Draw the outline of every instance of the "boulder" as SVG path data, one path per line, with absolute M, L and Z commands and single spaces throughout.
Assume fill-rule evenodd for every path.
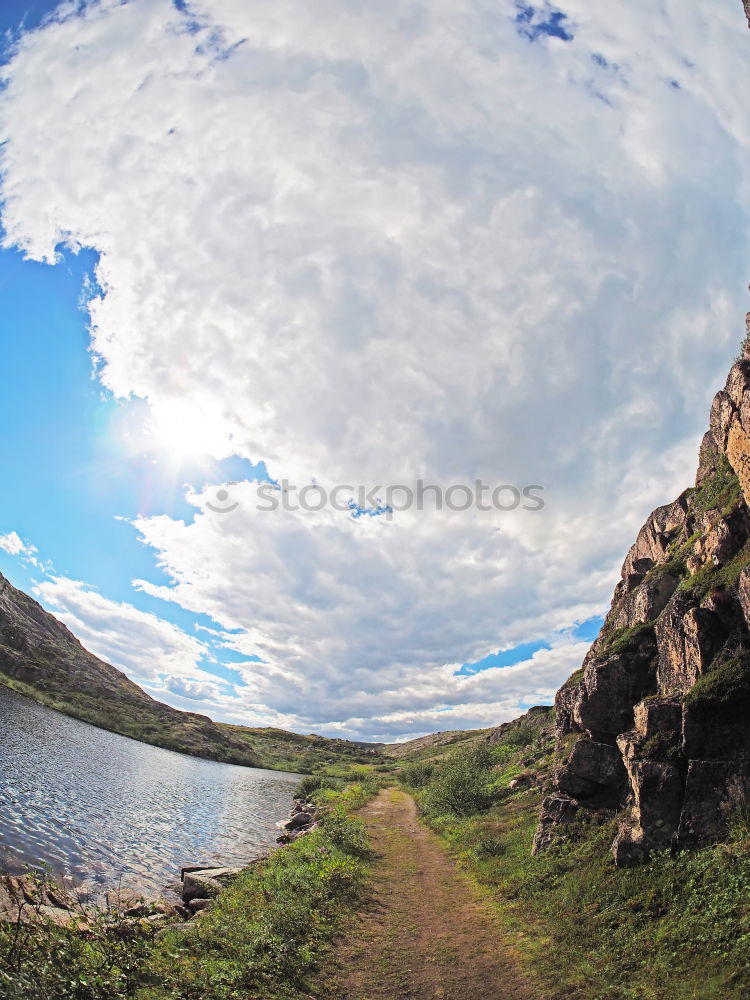
M 226 885 L 230 881 L 238 875 L 241 869 L 225 867 L 186 871 L 184 875 L 181 894 L 184 903 L 188 904 L 195 899 L 208 899 L 219 895 Z
M 187 908 L 194 914 L 206 909 L 211 905 L 211 900 L 206 898 L 195 898 L 190 901 Z
M 558 828 L 574 822 L 578 818 L 579 806 L 575 800 L 563 794 L 558 793 L 547 797 L 543 800 L 539 825 L 533 839 L 532 853 L 535 854 L 552 846 L 558 835 Z
M 658 734 L 669 733 L 679 733 L 681 729 L 682 717 L 682 707 L 681 698 L 672 696 L 664 697 L 653 696 L 638 703 L 634 708 L 634 731 L 645 740 L 650 740 Z
M 679 582 L 677 576 L 664 572 L 645 579 L 634 589 L 630 589 L 612 611 L 608 619 L 608 627 L 613 629 L 628 628 L 655 620 L 664 608 L 673 594 Z
M 289 830 L 296 830 L 309 825 L 315 820 L 312 814 L 305 812 L 298 812 L 291 817 L 285 824 L 285 828 Z
M 652 851 L 670 847 L 674 841 L 679 821 L 684 787 L 684 770 L 680 760 L 669 761 L 668 742 L 660 742 L 654 737 L 667 734 L 655 733 L 648 739 L 636 731 L 620 735 L 618 743 L 627 772 L 630 789 L 630 809 L 622 818 L 612 849 L 616 864 L 622 866 L 647 858 Z M 658 757 L 643 757 L 651 749 Z M 640 722 L 644 722 L 644 713 L 641 713 Z M 672 737 L 676 742 L 676 734 L 672 733 Z
M 596 651 L 594 656 L 586 659 L 580 695 L 573 707 L 573 718 L 577 726 L 588 733 L 594 740 L 613 743 L 618 734 L 633 727 L 633 706 L 656 689 L 656 656 L 657 648 L 652 629 L 646 628 L 636 635 L 627 649 L 614 654 L 602 655 Z

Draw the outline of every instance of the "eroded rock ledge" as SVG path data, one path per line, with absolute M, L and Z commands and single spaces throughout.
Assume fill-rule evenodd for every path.
M 584 818 L 617 816 L 619 828 L 612 849 L 617 865 L 627 865 L 658 850 L 699 846 L 724 836 L 732 811 L 747 802 L 750 789 L 750 426 L 750 355 L 734 363 L 724 388 L 713 400 L 709 429 L 702 442 L 695 486 L 651 514 L 628 554 L 602 631 L 579 669 L 556 695 L 558 764 L 550 793 L 544 801 L 533 850 L 546 849 L 563 835 L 568 824 Z

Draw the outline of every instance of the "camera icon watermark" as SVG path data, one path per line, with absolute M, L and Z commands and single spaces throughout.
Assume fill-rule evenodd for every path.
M 213 498 L 215 502 L 207 501 L 206 505 L 213 513 L 226 514 L 236 510 L 239 506 L 239 502 L 233 499 L 231 488 L 235 487 L 239 484 L 235 481 L 222 485 L 215 489 Z

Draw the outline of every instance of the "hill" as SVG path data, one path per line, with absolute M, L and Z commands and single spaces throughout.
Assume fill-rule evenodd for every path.
M 373 761 L 378 755 L 379 745 L 367 745 L 313 735 L 300 735 L 270 728 L 253 729 L 216 723 L 204 715 L 180 711 L 154 699 L 119 670 L 90 653 L 62 623 L 0 574 L 0 683 L 65 714 L 143 742 L 190 755 L 232 764 L 304 772 L 309 772 L 330 765 Z
M 484 738 L 491 732 L 488 728 L 483 730 L 453 731 L 444 731 L 415 738 L 404 742 L 385 745 L 382 751 L 383 755 L 394 760 L 427 759 L 439 756 L 458 745 L 476 742 Z
M 349 767 L 353 764 L 375 763 L 382 759 L 381 751 L 384 744 L 355 742 L 336 738 L 332 739 L 314 734 L 301 734 L 268 727 L 256 728 L 221 724 L 223 728 L 229 731 L 233 736 L 242 740 L 262 767 L 308 773 L 334 769 L 338 766 Z

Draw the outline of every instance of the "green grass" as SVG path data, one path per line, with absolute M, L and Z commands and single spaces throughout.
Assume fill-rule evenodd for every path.
M 732 589 L 736 584 L 741 573 L 750 563 L 750 541 L 725 565 L 717 568 L 711 563 L 704 566 L 695 573 L 682 581 L 679 588 L 693 595 L 697 600 L 701 600 L 712 590 Z
M 334 775 L 347 773 L 353 765 L 378 763 L 384 766 L 386 762 L 375 745 L 370 749 L 344 740 L 332 739 L 312 734 L 304 735 L 271 728 L 256 729 L 213 722 L 204 717 L 176 710 L 154 701 L 92 694 L 81 690 L 67 690 L 57 677 L 48 689 L 0 673 L 0 684 L 20 694 L 77 719 L 142 742 L 194 756 L 235 764 L 307 774 L 322 773 Z
M 396 763 L 420 761 L 432 761 L 444 758 L 460 746 L 473 745 L 483 742 L 490 733 L 491 729 L 441 732 L 406 742 L 402 744 L 392 744 L 385 747 L 383 753 L 387 758 Z
M 699 487 L 694 490 L 690 498 L 690 506 L 693 513 L 703 513 L 712 510 L 720 510 L 723 516 L 727 516 L 738 504 L 742 498 L 742 493 L 739 481 L 727 458 L 721 453 L 717 453 L 716 460 L 716 469 Z
M 362 822 L 352 815 L 382 784 L 371 771 L 360 770 L 356 781 L 312 792 L 325 811 L 318 829 L 242 872 L 209 910 L 184 929 L 169 930 L 158 937 L 146 922 L 137 921 L 122 931 L 110 928 L 102 914 L 87 935 L 46 925 L 22 931 L 23 939 L 17 948 L 17 927 L 0 923 L 0 994 L 4 1000 L 168 1000 L 301 1000 L 308 995 L 309 981 L 345 917 L 355 908 L 364 891 L 370 868 L 368 839 Z
M 646 865 L 616 870 L 610 852 L 616 824 L 589 821 L 567 828 L 572 839 L 560 848 L 532 856 L 531 847 L 542 797 L 538 791 L 511 793 L 502 789 L 532 753 L 539 768 L 549 767 L 551 746 L 538 742 L 522 751 L 507 746 L 504 763 L 489 766 L 477 759 L 475 780 L 496 791 L 492 806 L 468 815 L 449 810 L 436 813 L 429 783 L 414 791 L 426 818 L 490 900 L 518 944 L 530 974 L 539 981 L 546 996 L 568 1000 L 745 1000 L 750 993 L 750 823 L 747 814 L 736 816 L 734 842 L 672 857 L 667 853 L 657 855 Z
M 646 622 L 627 627 L 623 627 L 615 630 L 606 638 L 605 643 L 600 651 L 600 656 L 611 656 L 625 652 L 631 648 L 641 639 L 650 634 L 653 638 L 654 632 L 654 622 Z
M 738 655 L 719 656 L 707 673 L 700 677 L 685 698 L 685 703 L 690 709 L 701 708 L 708 710 L 720 710 L 724 716 L 729 709 L 732 715 L 745 715 L 750 707 L 750 666 L 746 656 Z

